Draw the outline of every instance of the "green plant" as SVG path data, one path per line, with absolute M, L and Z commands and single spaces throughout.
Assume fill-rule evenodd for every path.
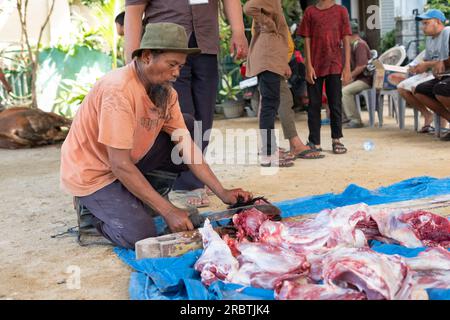
M 73 118 L 76 112 L 77 108 L 83 101 L 86 96 L 93 85 L 93 83 L 81 83 L 77 81 L 69 79 L 61 80 L 60 86 L 59 97 L 55 100 L 55 104 L 52 111 L 68 118 Z
M 395 30 L 392 30 L 384 35 L 381 40 L 381 44 L 380 47 L 381 53 L 384 53 L 385 52 L 396 45 L 396 39 Z
M 437 9 L 441 10 L 448 18 L 450 15 L 450 4 L 448 0 L 428 0 L 428 2 L 426 6 L 426 9 Z
M 70 55 L 74 55 L 76 47 L 84 46 L 93 50 L 101 51 L 105 51 L 104 41 L 100 35 L 93 29 L 88 29 L 83 17 L 73 16 L 72 19 L 72 24 L 76 27 L 65 37 L 64 41 L 59 41 L 55 47 L 60 50 Z
M 112 67 L 113 69 L 117 67 L 117 47 L 118 37 L 114 20 L 116 15 L 120 13 L 120 8 L 122 1 L 118 0 L 104 0 L 102 4 L 97 4 L 93 6 L 94 13 L 99 22 L 100 28 L 99 26 L 98 32 L 108 44 L 111 51 L 112 61 Z
M 39 52 L 42 38 L 44 31 L 50 20 L 50 18 L 53 12 L 56 0 L 51 1 L 53 2 L 49 3 L 49 7 L 45 14 L 45 20 L 40 26 L 39 34 L 36 42 L 33 44 L 29 35 L 28 21 L 27 17 L 29 13 L 28 7 L 29 1 L 27 0 L 15 0 L 18 15 L 21 27 L 22 37 L 21 44 L 26 47 L 31 70 L 31 108 L 38 108 L 36 84 L 38 68 L 39 68 L 38 59 Z
M 239 86 L 240 85 L 233 85 L 233 76 L 231 71 L 230 73 L 222 75 L 221 84 L 221 91 L 220 89 L 219 94 L 225 101 L 229 101 L 232 100 L 237 101 L 239 97 L 239 95 L 242 91 Z

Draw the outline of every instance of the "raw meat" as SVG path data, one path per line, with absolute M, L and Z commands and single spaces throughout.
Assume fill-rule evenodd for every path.
M 417 257 L 411 258 L 406 258 L 405 260 L 407 264 L 413 271 L 413 277 L 416 287 L 424 289 L 431 288 L 435 288 L 450 289 L 450 252 L 440 247 L 430 248 L 425 251 L 420 253 Z
M 204 250 L 201 256 L 194 265 L 195 270 L 199 271 L 201 274 L 202 283 L 208 286 L 216 280 L 221 280 L 226 281 L 233 276 L 232 275 L 238 271 L 239 265 L 238 260 L 234 258 L 228 245 L 221 239 L 219 235 L 212 227 L 208 219 L 205 219 L 204 227 L 199 229 L 202 236 Z
M 440 246 L 446 248 L 450 248 L 450 222 L 448 219 L 432 213 L 424 211 L 415 211 L 413 212 L 404 214 L 399 217 L 399 220 L 407 224 L 411 227 L 417 238 L 421 240 L 424 245 L 429 247 Z
M 394 300 L 410 299 L 413 285 L 410 270 L 402 258 L 396 255 L 390 256 L 377 253 L 368 248 L 337 248 L 326 255 L 323 264 L 323 277 L 326 284 L 339 286 L 345 288 L 357 288 L 359 291 L 364 292 L 369 300 L 379 300 L 383 299 Z
M 365 237 L 362 231 L 356 228 L 357 224 L 362 221 L 369 221 L 368 206 L 363 203 L 358 205 L 345 207 L 332 210 L 325 210 L 321 212 L 313 219 L 309 219 L 298 222 L 279 222 L 267 221 L 262 224 L 259 231 L 260 241 L 292 249 L 299 252 L 303 252 L 325 248 L 332 248 L 338 246 L 351 246 L 362 247 L 367 245 Z
M 363 300 L 367 299 L 364 293 L 353 290 L 330 285 L 305 284 L 294 281 L 284 281 L 280 289 L 275 294 L 275 298 L 278 300 Z
M 411 248 L 426 246 L 437 246 L 450 247 L 450 223 L 447 219 L 429 212 L 422 211 L 406 212 L 399 210 L 371 210 L 371 218 L 376 221 L 379 230 L 383 237 L 389 238 L 404 246 Z
M 410 258 L 406 258 L 406 262 L 411 269 L 416 271 L 437 270 L 448 270 L 450 273 L 450 253 L 448 250 L 438 247 L 434 248 L 430 248 L 425 251 L 421 252 L 417 257 Z
M 288 279 L 297 278 L 308 273 L 310 266 L 304 255 L 296 253 L 292 251 L 262 243 L 242 242 L 237 245 L 237 248 L 241 254 L 238 258 L 240 267 L 239 272 L 233 275 L 232 281 L 235 283 L 268 289 L 273 289 L 284 280 Z
M 269 220 L 269 216 L 258 210 L 254 208 L 250 209 L 244 210 L 238 214 L 235 214 L 232 219 L 233 220 L 233 224 L 237 229 L 237 239 L 240 241 L 247 238 L 252 241 L 258 241 L 259 235 L 259 231 L 260 227 L 265 221 Z
M 417 238 L 414 232 L 409 225 L 401 221 L 400 221 L 399 217 L 404 213 L 402 211 L 398 211 L 386 209 L 380 210 L 374 210 L 370 213 L 372 218 L 377 224 L 379 230 L 382 236 L 393 240 L 397 243 L 410 248 L 421 247 L 423 246 L 421 241 Z

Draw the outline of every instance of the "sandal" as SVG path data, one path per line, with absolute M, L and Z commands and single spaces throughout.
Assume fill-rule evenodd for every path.
M 316 151 L 321 152 L 324 150 L 321 148 L 316 148 L 316 147 L 312 142 L 308 142 L 306 145 L 310 147 L 311 150 L 315 150 Z
M 433 133 L 435 132 L 435 128 L 433 126 L 429 125 L 426 125 L 422 127 L 418 132 L 419 133 Z
M 450 132 L 441 137 L 440 138 L 441 141 L 450 141 Z
M 290 158 L 282 155 L 283 154 L 278 154 L 278 156 L 274 155 L 271 156 L 261 157 L 260 165 L 263 167 L 292 167 L 294 164 L 293 159 Z
M 333 142 L 332 145 L 333 153 L 338 154 L 344 154 L 348 151 L 347 150 L 344 145 L 340 142 Z
M 188 208 L 192 207 L 201 208 L 208 207 L 210 204 L 209 198 L 204 188 L 199 188 L 191 191 L 187 190 L 182 190 L 172 191 L 169 195 L 169 200 L 176 206 L 180 208 Z M 192 199 L 199 200 L 199 204 L 197 205 L 190 203 L 190 200 L 194 200 Z
M 319 152 L 318 150 L 310 149 L 309 149 L 301 152 L 296 155 L 296 158 L 305 159 L 321 159 L 325 157 L 324 155 L 319 154 L 314 155 L 314 154 Z

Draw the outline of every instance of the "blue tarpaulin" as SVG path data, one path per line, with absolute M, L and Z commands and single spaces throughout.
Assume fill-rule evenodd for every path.
M 200 281 L 199 273 L 192 268 L 203 250 L 197 250 L 175 258 L 159 258 L 135 260 L 135 251 L 117 248 L 115 250 L 119 258 L 135 270 L 131 275 L 129 288 L 130 300 L 176 300 L 180 299 L 187 300 L 273 300 L 273 291 L 224 283 L 218 280 L 207 289 Z M 364 202 L 369 205 L 375 205 L 417 199 L 446 194 L 450 194 L 450 178 L 440 179 L 429 177 L 418 177 L 371 191 L 355 185 L 349 185 L 343 193 L 337 195 L 332 193 L 280 202 L 275 204 L 282 210 L 282 217 L 288 217 L 316 213 L 324 209 L 333 208 Z M 389 245 L 374 241 L 371 245 L 375 251 L 387 254 L 397 254 L 407 257 L 414 257 L 426 248 L 410 249 L 396 245 Z M 441 300 L 450 300 L 450 290 L 428 289 L 430 299 Z

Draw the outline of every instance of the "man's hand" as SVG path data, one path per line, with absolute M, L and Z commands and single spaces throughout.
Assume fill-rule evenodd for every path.
M 230 46 L 230 53 L 232 57 L 234 57 L 239 60 L 240 59 L 244 59 L 247 57 L 248 51 L 248 42 L 244 32 L 233 32 L 232 34 Z
M 351 83 L 352 81 L 352 77 L 351 72 L 349 68 L 344 68 L 342 75 L 342 78 L 343 86 L 345 86 Z
M 184 231 L 193 230 L 194 228 L 189 218 L 189 212 L 178 208 L 175 208 L 169 212 L 164 214 L 163 216 L 168 226 L 172 232 L 180 232 Z
M 417 74 L 417 66 L 410 66 L 408 70 L 409 73 L 412 74 Z
M 288 64 L 285 70 L 284 75 L 286 79 L 290 79 L 290 78 L 292 75 L 292 71 L 290 66 L 288 65 L 290 64 Z
M 306 80 L 309 84 L 314 85 L 315 83 L 315 79 L 317 79 L 317 77 L 314 68 L 311 66 L 310 66 L 306 68 Z
M 446 68 L 444 62 L 445 61 L 440 61 L 434 66 L 433 70 L 433 74 L 437 79 L 441 78 L 440 74 L 443 74 L 445 72 Z
M 426 72 L 428 70 L 428 66 L 426 64 L 422 63 L 419 64 L 414 68 L 415 74 L 420 74 Z
M 250 201 L 253 197 L 253 196 L 250 192 L 246 192 L 240 188 L 236 188 L 238 189 L 225 189 L 222 194 L 219 195 L 220 199 L 226 204 L 233 205 L 237 203 L 238 202 L 238 198 L 242 198 L 245 202 Z

